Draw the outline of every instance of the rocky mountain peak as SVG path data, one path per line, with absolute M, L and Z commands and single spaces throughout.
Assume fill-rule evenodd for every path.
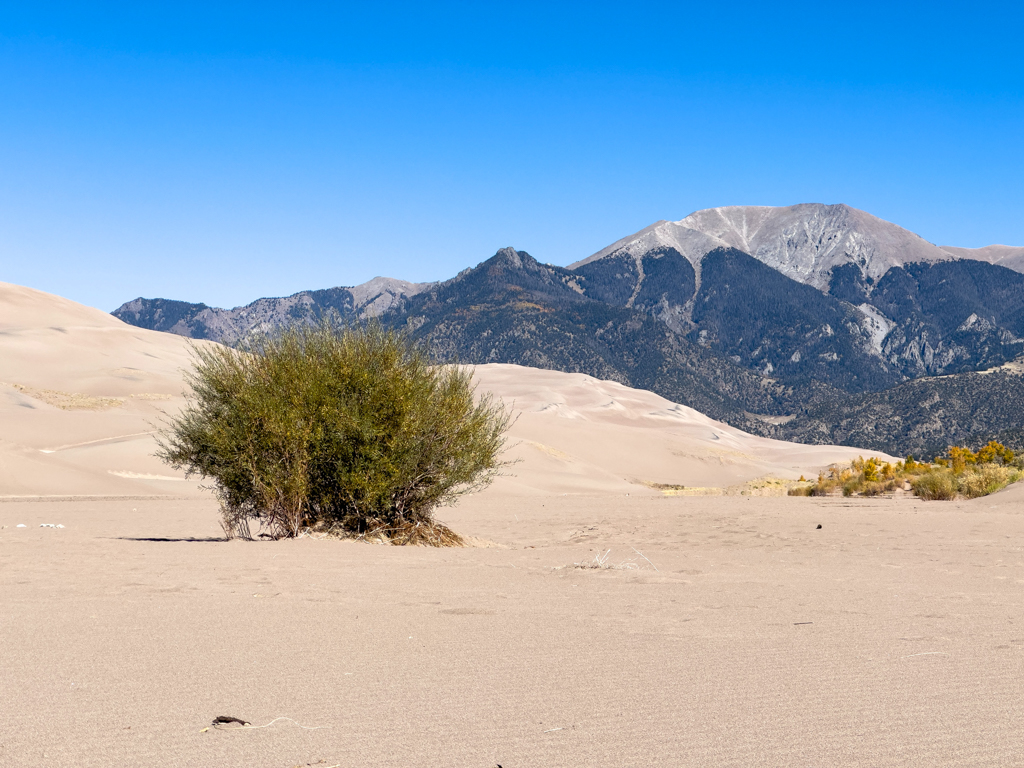
M 436 283 L 415 283 L 398 279 L 378 276 L 366 282 L 348 289 L 351 295 L 356 311 L 362 316 L 366 317 L 377 316 L 396 306 L 401 300 L 418 294 L 432 287 Z
M 864 279 L 872 283 L 893 267 L 913 262 L 935 263 L 961 257 L 928 242 L 915 233 L 844 204 L 831 205 L 812 203 L 783 207 L 753 206 L 727 206 L 698 211 L 676 222 L 660 221 L 570 266 L 575 268 L 614 254 L 627 253 L 636 259 L 653 250 L 673 248 L 697 268 L 705 255 L 716 248 L 731 247 L 743 251 L 794 280 L 827 291 L 836 266 L 854 265 Z
M 787 207 L 735 206 L 702 210 L 688 216 L 678 223 L 722 240 L 792 278 L 820 289 L 827 289 L 834 267 L 849 264 L 856 265 L 864 278 L 875 281 L 893 267 L 913 262 L 932 263 L 954 259 L 951 254 L 908 230 L 847 205 L 801 204 Z
M 517 269 L 521 269 L 524 265 L 521 257 L 527 254 L 518 252 L 514 247 L 504 247 L 497 251 L 491 261 L 496 264 L 502 264 Z M 527 259 L 533 260 L 527 255 Z

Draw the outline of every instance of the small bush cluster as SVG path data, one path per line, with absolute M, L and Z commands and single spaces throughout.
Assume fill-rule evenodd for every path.
M 964 447 L 950 446 L 946 456 L 935 457 L 934 462 L 917 462 L 912 455 L 901 461 L 890 463 L 875 457 L 855 459 L 848 467 L 835 466 L 819 475 L 817 481 L 809 485 L 793 487 L 788 494 L 796 496 L 820 496 L 831 495 L 841 491 L 844 496 L 858 495 L 873 496 L 894 491 L 909 484 L 911 491 L 924 500 L 950 500 L 957 497 L 974 498 L 990 494 L 1024 477 L 1024 462 L 1005 446 L 993 441 L 975 453 Z
M 964 498 L 975 498 L 991 494 L 1022 478 L 1022 472 L 1015 468 L 993 464 L 987 464 L 967 469 L 957 476 L 957 490 Z
M 956 497 L 957 489 L 956 477 L 949 471 L 942 469 L 934 469 L 914 478 L 911 484 L 913 492 L 919 497 L 925 500 L 951 500 Z
M 817 481 L 805 486 L 796 486 L 789 491 L 790 495 L 813 496 L 826 496 L 841 491 L 844 496 L 857 495 L 873 496 L 892 491 L 902 486 L 906 478 L 922 466 L 911 458 L 892 464 L 875 457 L 866 459 L 858 458 L 846 467 L 832 466 L 827 472 L 819 473 Z
M 400 543 L 457 544 L 460 538 L 433 520 L 433 509 L 488 483 L 501 465 L 499 458 L 510 419 L 502 404 L 489 396 L 475 397 L 469 369 L 434 365 L 426 352 L 401 334 L 374 324 L 364 328 L 341 328 L 329 321 L 317 326 L 298 326 L 255 340 L 242 349 L 209 346 L 195 347 L 195 368 L 187 379 L 192 389 L 185 410 L 162 432 L 159 456 L 176 468 L 211 479 L 220 501 L 226 534 L 251 538 L 250 522 L 274 538 L 297 536 L 305 530 L 344 532 Z

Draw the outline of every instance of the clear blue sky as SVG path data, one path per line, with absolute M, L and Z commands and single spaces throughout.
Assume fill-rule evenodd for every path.
M 109 310 L 136 296 L 177 298 L 227 307 L 303 289 L 355 284 L 380 274 L 420 281 L 447 278 L 510 244 L 555 265 L 571 263 L 659 219 L 678 219 L 697 209 L 730 204 L 848 203 L 913 230 L 935 243 L 975 247 L 996 242 L 1024 246 L 1024 14 L 1019 3 L 497 3 L 221 4 L 0 4 L 0 280 L 27 285 Z

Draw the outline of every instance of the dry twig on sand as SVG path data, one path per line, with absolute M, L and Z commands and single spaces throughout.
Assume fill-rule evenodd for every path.
M 635 552 L 641 557 L 648 562 L 655 571 L 658 571 L 657 567 L 640 551 L 635 548 L 632 548 L 634 552 Z
M 364 532 L 356 533 L 338 524 L 320 528 L 306 527 L 297 534 L 296 538 L 331 539 L 344 539 L 396 546 L 403 545 L 443 547 L 457 547 L 466 546 L 465 539 L 437 520 L 428 521 L 402 521 L 388 525 L 379 521 L 372 521 Z
M 285 720 L 290 722 L 302 729 L 307 730 L 316 730 L 328 728 L 331 726 L 305 726 L 300 724 L 292 718 L 284 717 L 279 717 L 263 725 L 255 725 L 237 718 L 217 717 L 209 727 L 203 729 L 199 732 L 205 732 L 212 728 L 219 730 L 235 731 L 260 729 L 269 727 L 279 721 Z M 237 723 L 237 725 L 232 725 L 232 723 Z
M 600 552 L 594 556 L 593 560 L 573 563 L 572 568 L 580 570 L 642 570 L 645 566 L 636 562 L 636 558 L 625 560 L 619 563 L 614 563 L 610 562 L 610 555 L 611 549 L 604 552 Z M 632 548 L 635 553 L 641 557 L 656 571 L 659 569 L 639 550 Z

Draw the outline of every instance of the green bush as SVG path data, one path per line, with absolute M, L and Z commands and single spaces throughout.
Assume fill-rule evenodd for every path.
M 239 350 L 210 346 L 194 347 L 195 368 L 187 378 L 192 390 L 185 409 L 161 434 L 159 456 L 175 467 L 211 480 L 221 503 L 225 533 L 250 538 L 250 521 L 275 538 L 295 536 L 307 528 L 371 535 L 398 543 L 457 544 L 460 538 L 432 518 L 434 509 L 487 484 L 503 464 L 498 460 L 511 419 L 501 403 L 486 395 L 475 399 L 470 370 L 456 366 L 435 366 L 425 351 L 400 334 L 374 323 L 364 328 L 340 327 L 328 321 L 316 327 L 300 326 L 258 339 Z
M 859 493 L 864 485 L 863 475 L 857 474 L 845 481 L 842 485 L 842 494 L 844 497 L 848 497 L 856 493 Z
M 919 497 L 926 500 L 952 500 L 957 494 L 957 482 L 953 473 L 947 470 L 938 469 L 922 474 L 912 480 L 912 487 L 915 494 Z

